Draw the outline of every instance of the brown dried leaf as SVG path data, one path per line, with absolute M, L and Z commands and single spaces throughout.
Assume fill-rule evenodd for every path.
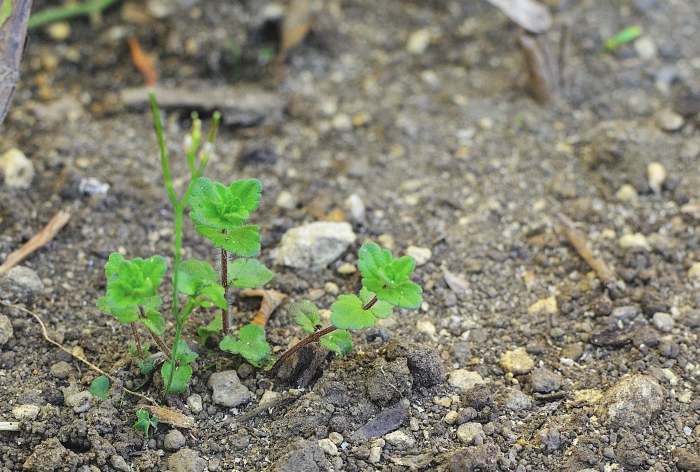
M 284 58 L 288 52 L 290 50 L 301 42 L 305 37 L 310 29 L 313 15 L 312 0 L 291 0 L 284 19 L 282 29 L 282 37 L 280 51 L 280 57 Z
M 282 302 L 287 296 L 279 291 L 259 289 L 245 289 L 240 292 L 240 295 L 244 297 L 262 297 L 260 308 L 250 323 L 264 327 L 274 311 Z
M 195 426 L 195 421 L 192 417 L 185 415 L 177 410 L 171 408 L 153 405 L 145 405 L 144 408 L 148 409 L 152 415 L 156 416 L 159 422 L 165 423 L 180 428 L 190 429 Z

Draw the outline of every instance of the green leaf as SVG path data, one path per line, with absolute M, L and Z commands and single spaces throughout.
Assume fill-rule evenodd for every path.
M 198 356 L 198 354 L 192 351 L 187 343 L 183 340 L 179 340 L 176 351 L 175 357 L 178 362 L 185 364 L 189 364 L 195 360 Z
M 108 394 L 110 387 L 110 382 L 109 378 L 104 375 L 100 375 L 91 382 L 89 390 L 92 395 L 97 398 L 104 400 L 108 399 Z
M 633 41 L 641 36 L 642 32 L 641 28 L 635 25 L 625 28 L 610 38 L 606 41 L 605 46 L 608 51 L 613 51 L 619 47 L 625 44 Z
M 352 351 L 352 339 L 350 333 L 345 330 L 336 330 L 323 336 L 319 339 L 319 343 L 324 347 L 334 352 L 339 356 L 343 356 Z
M 150 428 L 156 428 L 158 423 L 157 417 L 151 415 L 149 411 L 145 409 L 141 409 L 136 412 L 137 420 L 133 426 L 137 431 L 141 431 L 146 437 L 149 437 Z
M 140 321 L 150 330 L 154 333 L 160 336 L 164 333 L 165 329 L 165 321 L 163 317 L 160 312 L 154 310 L 150 310 L 146 312 L 146 317 Z
M 230 336 L 225 336 L 219 344 L 219 348 L 224 351 L 240 355 L 245 358 L 248 362 L 257 367 L 261 366 L 264 361 L 270 357 L 271 349 L 265 338 L 265 332 L 263 327 L 255 324 L 249 324 L 240 329 L 238 341 Z
M 350 294 L 339 295 L 337 300 L 331 306 L 331 322 L 333 326 L 342 329 L 361 329 L 370 327 L 375 325 L 376 319 L 370 310 L 364 310 L 362 302 L 358 296 Z
M 7 19 L 11 16 L 13 9 L 12 0 L 2 0 L 2 4 L 0 7 L 0 28 L 4 24 Z
M 422 287 L 409 280 L 415 267 L 415 261 L 409 256 L 404 256 L 400 258 L 393 258 L 390 251 L 381 248 L 374 243 L 366 243 L 360 248 L 358 265 L 362 274 L 363 286 L 369 291 L 375 293 L 379 300 L 404 308 L 417 308 L 422 302 Z
M 234 286 L 240 288 L 255 288 L 263 285 L 270 281 L 275 274 L 256 259 L 236 259 L 228 266 L 229 274 L 229 282 Z
M 156 364 L 156 359 L 152 356 L 150 356 L 138 362 L 137 365 L 142 376 L 143 375 L 147 375 L 154 371 Z
M 262 184 L 256 179 L 237 180 L 227 187 L 222 184 L 202 177 L 193 181 L 190 199 L 191 217 L 195 225 L 201 225 L 218 230 L 231 230 L 241 225 L 250 218 L 250 213 L 258 207 L 262 188 Z
M 393 314 L 393 306 L 389 303 L 382 301 L 378 301 L 369 309 L 376 318 L 383 319 L 387 318 Z M 370 300 L 376 295 L 364 287 L 360 290 L 359 297 L 363 304 L 363 306 L 370 302 Z
M 168 386 L 166 386 L 166 392 L 170 394 L 175 394 L 184 392 L 190 379 L 192 376 L 192 369 L 190 365 L 186 364 L 182 364 L 175 367 L 172 379 L 172 383 Z M 165 361 L 161 368 L 161 376 L 166 384 L 170 378 L 172 367 L 171 361 Z
M 217 313 L 215 316 L 207 325 L 201 326 L 197 329 L 198 341 L 201 346 L 205 346 L 208 338 L 221 332 L 223 328 L 223 324 L 221 314 Z
M 97 305 L 101 310 L 111 314 L 119 321 L 123 323 L 130 323 L 139 320 L 139 306 L 145 307 L 152 310 L 158 310 L 162 301 L 157 292 L 167 268 L 166 260 L 160 256 L 156 256 L 146 259 L 136 258 L 128 261 L 120 254 L 115 252 L 111 254 L 105 266 L 105 273 L 107 281 L 106 295 L 98 300 Z
M 311 333 L 315 331 L 316 327 L 320 325 L 320 317 L 318 309 L 313 303 L 307 300 L 303 300 L 293 303 L 289 308 L 289 312 L 294 318 L 296 323 L 302 328 L 304 332 Z
M 178 271 L 178 290 L 179 292 L 194 298 L 198 305 L 207 308 L 213 305 L 222 308 L 226 308 L 225 290 L 218 282 L 218 275 L 207 261 L 193 259 L 182 262 L 179 266 Z
M 222 248 L 236 255 L 243 257 L 256 257 L 260 252 L 261 243 L 260 240 L 259 226 L 255 225 L 245 225 L 229 230 L 224 233 L 218 229 L 197 224 L 195 226 L 196 231 L 209 240 L 214 246 Z

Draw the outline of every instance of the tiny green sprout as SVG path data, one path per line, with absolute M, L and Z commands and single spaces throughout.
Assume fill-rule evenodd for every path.
M 162 379 L 172 379 L 166 388 L 166 393 L 181 393 L 185 391 L 194 371 L 190 364 L 198 357 L 198 353 L 192 352 L 185 341 L 180 340 L 176 350 L 177 354 L 175 358 L 175 362 L 171 359 L 163 363 L 161 370 Z
M 136 411 L 137 421 L 133 424 L 134 429 L 143 433 L 145 437 L 149 437 L 151 428 L 156 429 L 158 424 L 158 420 L 157 417 L 151 415 L 149 411 L 145 409 L 140 409 Z
M 641 36 L 642 32 L 641 27 L 634 25 L 625 28 L 613 36 L 608 39 L 605 44 L 605 48 L 609 51 L 613 51 L 619 47 L 635 40 Z
M 339 355 L 347 355 L 352 349 L 352 339 L 348 330 L 357 330 L 372 327 L 380 320 L 392 316 L 394 307 L 405 309 L 417 309 L 422 303 L 422 287 L 411 280 L 416 262 L 409 256 L 394 258 L 389 250 L 383 249 L 371 242 L 362 245 L 359 251 L 359 266 L 362 277 L 362 287 L 358 294 L 341 294 L 331 306 L 331 326 L 317 330 L 320 320 L 316 306 L 306 301 L 295 303 L 290 308 L 290 313 L 294 316 L 295 320 L 308 335 L 281 355 L 272 367 L 273 371 L 305 345 L 316 342 Z
M 110 386 L 110 382 L 109 378 L 104 375 L 100 375 L 93 380 L 90 385 L 89 391 L 93 396 L 102 400 L 106 400 L 108 397 Z
M 219 344 L 219 348 L 224 351 L 240 355 L 246 359 L 249 363 L 257 367 L 261 367 L 270 356 L 271 349 L 265 337 L 265 331 L 263 327 L 256 324 L 250 323 L 241 328 L 239 332 L 239 339 L 237 340 L 228 335 L 223 338 Z

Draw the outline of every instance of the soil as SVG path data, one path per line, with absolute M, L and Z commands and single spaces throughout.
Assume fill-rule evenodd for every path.
M 96 373 L 44 341 L 33 318 L 2 305 L 0 311 L 11 318 L 14 335 L 0 349 L 0 421 L 14 421 L 12 409 L 25 403 L 41 407 L 37 417 L 21 421 L 18 432 L 0 432 L 0 470 L 174 470 L 298 471 L 501 470 L 505 471 L 584 470 L 699 470 L 700 280 L 688 274 L 693 263 L 700 261 L 700 138 L 697 110 L 700 8 L 694 0 L 597 2 L 547 1 L 556 23 L 541 39 L 556 51 L 563 22 L 568 32 L 560 98 L 543 107 L 529 96 L 516 27 L 484 1 L 335 0 L 324 3 L 306 40 L 290 53 L 282 73 L 260 63 L 274 36 L 262 19 L 267 2 L 182 0 L 167 5 L 162 19 L 116 6 L 104 12 L 99 26 L 85 19 L 71 20 L 69 37 L 59 40 L 44 30 L 31 32 L 18 91 L 0 137 L 1 149 L 20 148 L 32 161 L 37 172 L 28 191 L 0 186 L 0 258 L 30 239 L 60 208 L 69 208 L 73 217 L 50 244 L 22 263 L 39 274 L 44 289 L 22 302 L 41 316 L 53 337 L 136 389 L 145 381 L 128 357 L 129 330 L 94 307 L 105 288 L 103 265 L 115 249 L 133 257 L 170 253 L 171 214 L 161 182 L 156 143 L 147 109 L 122 106 L 118 92 L 144 81 L 131 63 L 125 37 L 135 35 L 156 60 L 161 85 L 199 88 L 247 86 L 274 94 L 286 104 L 284 113 L 248 127 L 224 126 L 208 174 L 222 181 L 255 176 L 264 182 L 263 204 L 256 217 L 263 231 L 262 261 L 274 267 L 273 252 L 286 230 L 314 220 L 351 218 L 344 202 L 352 193 L 360 196 L 367 209 L 365 222 L 353 222 L 358 239 L 341 258 L 319 272 L 275 266 L 277 277 L 268 285 L 295 300 L 312 297 L 324 308 L 334 301 L 332 282 L 342 291 L 356 291 L 359 277 L 337 273 L 342 262 L 356 263 L 356 250 L 365 239 L 379 241 L 401 254 L 411 245 L 431 249 L 431 258 L 416 270 L 426 301 L 418 312 L 401 312 L 374 329 L 354 334 L 355 352 L 335 360 L 319 349 L 306 350 L 288 384 L 196 340 L 196 328 L 212 315 L 199 312 L 188 325 L 187 340 L 200 354 L 188 393 L 164 399 L 155 376 L 141 391 L 195 418 L 195 428 L 182 430 L 186 444 L 177 453 L 165 448 L 166 423 L 148 440 L 132 428 L 139 400 L 115 388 L 109 401 L 92 400 L 87 410 L 65 405 L 71 389 L 85 390 Z M 616 271 L 617 281 L 603 285 L 561 233 L 557 213 L 573 219 L 596 253 Z M 236 409 L 215 405 L 207 381 L 211 373 L 235 369 L 254 399 Z M 277 354 L 302 335 L 282 305 L 266 329 Z M 167 114 L 167 133 L 174 156 L 181 148 L 191 109 L 170 109 Z M 604 52 L 604 40 L 628 25 L 641 25 L 644 40 Z M 185 254 L 214 260 L 216 253 L 188 227 Z M 412 32 L 428 27 L 432 38 L 425 51 L 409 52 L 406 45 Z M 669 175 L 656 192 L 648 182 L 647 165 L 659 161 Z M 257 301 L 235 299 L 239 325 L 254 315 Z M 683 126 L 670 132 L 659 113 L 673 109 L 683 113 Z M 618 238 L 630 233 L 644 234 L 648 247 L 622 248 Z M 78 184 L 88 178 L 110 185 L 106 194 L 89 195 Z M 275 408 L 258 408 L 259 399 L 270 388 L 283 396 Z M 195 413 L 185 400 L 194 393 L 202 397 L 203 411 Z M 637 198 L 620 199 L 616 193 L 626 183 L 636 189 Z M 466 386 L 458 381 L 464 370 L 484 382 Z M 275 204 L 284 190 L 297 202 L 289 208 Z M 184 160 L 173 171 L 183 176 Z

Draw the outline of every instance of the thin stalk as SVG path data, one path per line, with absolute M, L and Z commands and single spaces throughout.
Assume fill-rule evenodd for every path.
M 159 335 L 158 335 L 149 329 L 147 329 L 151 337 L 160 350 L 161 350 L 166 357 L 170 355 L 170 349 L 166 345 Z M 145 313 L 143 307 L 139 306 L 138 308 L 141 319 L 145 319 Z M 132 323 L 132 327 L 135 333 L 135 328 Z M 141 350 L 140 347 L 139 345 L 139 350 Z
M 96 14 L 107 8 L 118 0 L 87 0 L 80 3 L 67 5 L 59 7 L 43 9 L 31 15 L 28 21 L 27 26 L 30 30 L 52 22 L 64 20 L 78 16 L 84 16 Z
M 224 298 L 226 301 L 226 307 L 221 309 L 222 324 L 224 335 L 229 333 L 231 326 L 229 307 L 228 302 L 228 255 L 226 250 L 222 248 L 220 252 L 221 276 L 221 284 L 224 289 Z
M 130 325 L 137 349 L 139 356 L 143 356 L 143 349 L 140 337 L 136 328 L 136 324 L 132 323 Z
M 181 260 L 183 231 L 184 211 L 184 207 L 178 202 L 175 206 L 174 253 L 174 257 L 172 281 L 172 303 L 171 301 L 172 312 L 175 316 L 176 325 L 175 334 L 170 360 L 171 366 L 169 378 L 166 384 L 166 391 L 169 391 L 173 380 L 177 357 L 177 353 L 184 325 L 187 315 L 184 316 L 180 311 L 177 291 L 179 275 L 179 267 Z
M 318 341 L 321 337 L 338 329 L 334 326 L 329 326 L 321 330 L 316 331 L 300 341 L 285 352 L 284 352 L 271 368 L 271 372 L 275 372 L 282 364 L 303 347 L 307 345 Z M 375 296 L 362 306 L 363 310 L 369 310 L 376 304 L 378 300 L 376 296 Z
M 161 120 L 160 111 L 154 94 L 152 92 L 149 97 L 153 123 L 156 133 L 158 143 L 162 170 L 164 183 L 170 201 L 174 208 L 177 205 L 178 201 L 177 195 L 175 191 L 169 163 L 169 153 L 165 141 L 163 126 Z

